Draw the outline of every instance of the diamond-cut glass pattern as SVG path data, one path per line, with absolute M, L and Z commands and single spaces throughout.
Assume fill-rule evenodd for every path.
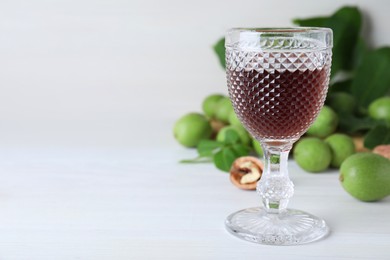
M 258 139 L 297 139 L 308 129 L 315 119 L 324 103 L 328 87 L 329 79 L 331 56 L 330 50 L 286 51 L 253 51 L 245 49 L 228 47 L 226 51 L 227 71 L 227 78 L 230 97 L 236 113 L 249 132 Z

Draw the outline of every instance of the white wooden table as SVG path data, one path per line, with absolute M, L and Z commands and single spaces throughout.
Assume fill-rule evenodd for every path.
M 326 239 L 307 245 L 282 247 L 258 245 L 237 239 L 225 231 L 224 222 L 227 215 L 242 208 L 257 206 L 260 202 L 255 192 L 239 190 L 230 183 L 228 175 L 217 170 L 211 164 L 178 164 L 179 159 L 195 157 L 195 152 L 176 145 L 171 135 L 171 121 L 159 124 L 159 134 L 152 130 L 138 129 L 150 138 L 124 140 L 123 145 L 99 146 L 9 146 L 0 148 L 0 260 L 18 259 L 35 260 L 89 259 L 93 260 L 108 259 L 116 260 L 127 259 L 390 259 L 390 197 L 380 202 L 372 203 L 363 203 L 351 197 L 343 190 L 338 181 L 338 173 L 334 171 L 321 174 L 304 173 L 294 162 L 290 160 L 290 175 L 295 184 L 296 192 L 290 203 L 290 207 L 304 210 L 324 218 L 331 228 L 331 233 Z

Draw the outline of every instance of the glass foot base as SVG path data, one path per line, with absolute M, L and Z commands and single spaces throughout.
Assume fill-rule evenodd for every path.
M 272 245 L 295 245 L 309 243 L 320 239 L 324 237 L 329 233 L 329 229 L 324 220 L 318 218 L 310 214 L 303 211 L 293 209 L 289 209 L 279 214 L 269 214 L 262 208 L 256 207 L 242 210 L 229 215 L 225 222 L 227 230 L 234 235 L 242 239 L 256 243 Z

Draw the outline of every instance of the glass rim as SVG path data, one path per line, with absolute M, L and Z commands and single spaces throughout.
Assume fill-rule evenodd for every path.
M 239 32 L 250 32 L 262 34 L 263 33 L 271 34 L 290 33 L 332 33 L 332 29 L 324 27 L 301 27 L 295 26 L 297 27 L 236 27 L 232 28 L 227 31 L 228 33 Z
M 333 48 L 333 33 L 332 29 L 324 27 L 254 27 L 252 28 L 239 27 L 235 28 L 232 28 L 227 31 L 225 37 L 225 47 L 229 47 L 237 48 L 240 42 L 250 43 L 245 48 L 249 50 L 250 49 L 258 51 L 295 51 L 299 50 L 308 51 L 305 47 L 293 49 L 283 49 L 263 48 L 260 43 L 262 40 L 269 39 L 281 39 L 294 38 L 313 43 L 316 47 L 310 50 L 329 49 Z

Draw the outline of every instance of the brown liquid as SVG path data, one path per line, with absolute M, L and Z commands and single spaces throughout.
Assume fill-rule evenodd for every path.
M 243 69 L 239 70 L 228 70 L 227 75 L 230 96 L 236 113 L 246 128 L 254 137 L 264 139 L 297 139 L 308 129 L 318 114 L 324 102 L 327 90 L 329 68 L 325 67 L 320 69 L 299 71 L 301 70 L 290 71 L 286 70 L 282 72 L 276 70 L 272 72 L 251 70 L 247 71 Z

